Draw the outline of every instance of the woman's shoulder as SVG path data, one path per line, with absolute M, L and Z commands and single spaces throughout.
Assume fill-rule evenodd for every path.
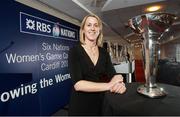
M 99 51 L 104 54 L 108 54 L 107 50 L 105 48 L 101 47 L 99 47 Z
M 79 49 L 80 44 L 76 44 L 74 45 L 70 48 L 70 52 L 71 51 Z
M 81 49 L 80 44 L 78 44 L 74 45 L 74 46 L 70 48 L 69 52 L 72 53 L 78 53 L 80 49 Z

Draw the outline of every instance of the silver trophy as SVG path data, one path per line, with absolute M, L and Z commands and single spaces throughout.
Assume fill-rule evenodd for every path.
M 156 84 L 156 80 L 157 70 L 158 60 L 160 56 L 160 43 L 161 38 L 165 32 L 169 30 L 169 28 L 177 17 L 175 15 L 167 13 L 147 13 L 149 14 L 145 14 L 137 16 L 136 16 L 130 19 L 128 23 L 129 27 L 137 34 L 139 35 L 142 40 L 143 44 L 142 42 L 143 52 L 144 70 L 146 82 L 145 84 L 138 87 L 137 90 L 138 93 L 142 94 L 151 98 L 155 98 L 160 97 L 168 95 L 167 94 L 162 87 L 158 86 L 157 82 Z

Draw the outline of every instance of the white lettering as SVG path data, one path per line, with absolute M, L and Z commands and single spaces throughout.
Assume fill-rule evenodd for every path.
M 69 46 L 65 46 L 60 44 L 53 44 L 53 50 L 61 51 L 65 50 L 64 51 L 66 50 L 69 51 Z
M 10 53 L 9 56 L 6 52 L 6 58 L 9 64 L 12 62 L 12 63 L 16 63 L 17 61 L 17 63 L 28 62 L 32 62 L 39 61 L 40 60 L 40 56 L 38 55 L 24 55 L 20 56 L 22 55 L 17 55 L 16 53 L 14 54 Z
M 68 37 L 75 38 L 75 32 L 65 29 L 61 28 L 61 35 L 64 36 Z
M 43 41 L 42 45 L 42 49 L 45 51 L 46 50 L 51 50 L 51 45 L 47 44 L 49 43 L 44 43 Z
M 62 54 L 59 53 L 55 54 L 47 53 L 46 55 L 46 59 L 49 60 L 58 60 L 62 59 Z
M 42 31 L 45 32 L 47 31 L 46 24 L 44 23 L 42 23 Z
M 51 33 L 51 25 L 46 25 L 48 24 L 42 23 L 37 21 L 36 24 L 36 31 L 47 32 L 47 33 Z
M 71 74 L 67 74 L 61 75 L 62 74 L 59 74 L 55 75 L 55 77 L 56 83 L 61 82 L 63 81 L 71 78 L 70 75 Z
M 4 102 L 8 101 L 10 97 L 9 93 L 7 92 L 5 92 L 1 94 L 1 101 Z
M 41 23 L 37 21 L 36 24 L 36 29 L 37 31 L 41 31 Z
M 33 84 L 24 86 L 23 84 L 20 85 L 22 86 L 16 89 L 11 90 L 8 92 L 3 92 L 1 95 L 1 99 L 0 99 L 2 102 L 6 102 L 10 99 L 14 99 L 20 97 L 18 96 L 23 96 L 25 94 L 30 94 L 28 93 L 33 94 L 35 94 L 37 91 L 37 83 L 35 83 Z
M 42 63 L 41 66 L 41 70 L 43 71 L 47 71 L 56 69 L 60 67 L 60 62 L 58 61 L 59 62 L 54 62 L 50 64 L 48 64 Z
M 51 33 L 51 25 L 47 25 L 47 33 Z

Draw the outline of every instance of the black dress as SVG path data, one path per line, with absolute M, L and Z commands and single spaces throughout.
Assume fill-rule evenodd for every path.
M 110 57 L 107 51 L 104 49 L 100 47 L 99 48 L 99 57 L 96 65 L 94 65 L 90 58 L 87 54 L 83 47 L 79 44 L 78 45 L 70 49 L 69 54 L 69 67 L 71 78 L 73 82 L 73 85 L 80 80 L 84 80 L 96 82 L 102 82 L 102 77 L 106 77 L 111 78 L 116 74 L 115 70 L 111 62 Z M 72 92 L 69 107 L 69 115 L 101 115 L 101 107 L 104 96 L 104 92 L 87 92 L 75 91 L 74 87 L 72 87 Z

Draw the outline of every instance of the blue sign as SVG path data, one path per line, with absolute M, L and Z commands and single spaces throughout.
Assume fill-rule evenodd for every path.
M 53 37 L 67 40 L 76 41 L 77 41 L 78 34 L 78 30 L 76 29 L 74 29 L 70 27 L 68 27 L 62 24 L 56 22 L 56 23 L 51 21 L 34 16 L 26 13 L 21 12 L 20 15 L 20 31 L 23 33 L 27 33 L 37 35 L 45 36 L 49 37 Z
M 68 52 L 70 48 L 74 46 L 78 42 L 79 38 L 79 28 L 80 27 L 53 16 L 47 14 L 22 4 L 15 1 L 4 1 L 0 6 L 0 13 L 1 17 L 0 28 L 1 33 L 0 38 L 0 115 L 51 115 L 60 109 L 64 106 L 68 104 L 70 96 L 72 84 L 70 75 L 68 69 Z

